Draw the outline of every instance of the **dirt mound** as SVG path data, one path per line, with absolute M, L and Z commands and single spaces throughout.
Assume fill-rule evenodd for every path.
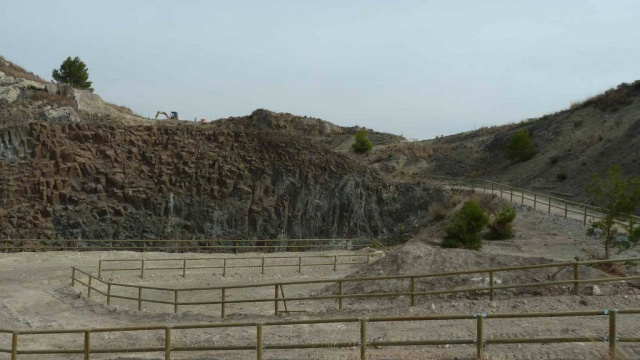
M 513 256 L 461 249 L 446 249 L 416 241 L 411 241 L 394 249 L 385 257 L 368 266 L 357 271 L 349 276 L 350 278 L 375 277 L 390 275 L 425 274 L 468 270 L 535 265 L 556 262 L 545 258 Z M 548 268 L 494 273 L 494 281 L 496 285 L 520 284 L 574 279 L 572 266 L 565 268 Z M 430 291 L 461 288 L 484 287 L 489 285 L 489 273 L 482 273 L 454 276 L 416 279 L 416 291 Z M 380 281 L 345 283 L 345 293 L 367 293 L 401 291 L 409 291 L 408 281 L 386 280 Z M 502 290 L 498 291 L 501 297 L 521 294 L 536 295 L 559 295 L 569 293 L 570 284 L 544 287 Z M 602 278 L 612 276 L 598 270 L 584 266 L 579 266 L 579 279 L 589 279 Z M 600 290 L 607 293 L 615 293 L 617 285 L 599 284 Z M 474 298 L 480 296 L 485 298 L 487 294 L 472 294 L 466 293 L 451 295 L 455 297 Z M 329 291 L 335 291 L 334 287 L 330 287 Z

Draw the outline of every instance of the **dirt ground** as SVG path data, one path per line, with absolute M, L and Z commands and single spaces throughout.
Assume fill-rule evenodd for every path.
M 154 324 L 178 324 L 274 321 L 273 303 L 228 305 L 226 319 L 221 319 L 219 305 L 185 308 L 174 314 L 170 305 L 145 304 L 142 311 L 136 311 L 137 303 L 126 300 L 114 300 L 109 307 L 97 293 L 87 300 L 85 287 L 70 287 L 71 265 L 97 273 L 97 259 L 126 258 L 176 258 L 175 254 L 120 252 L 53 252 L 0 254 L 0 328 L 21 330 L 120 327 Z M 147 271 L 143 280 L 137 272 L 104 273 L 103 278 L 118 282 L 154 286 L 175 286 L 181 288 L 296 280 L 420 273 L 543 263 L 551 261 L 582 259 L 599 246 L 597 240 L 585 236 L 585 228 L 578 221 L 540 213 L 525 207 L 518 207 L 515 227 L 518 235 L 512 240 L 487 242 L 481 251 L 446 250 L 433 245 L 434 239 L 419 238 L 391 250 L 387 256 L 368 266 L 341 266 L 334 272 L 332 266 L 305 268 L 300 275 L 296 267 L 269 269 L 263 276 L 258 268 L 229 270 L 224 279 L 219 269 L 189 272 L 183 279 L 178 271 Z M 579 296 L 569 295 L 569 288 L 560 286 L 533 291 L 496 291 L 496 301 L 490 302 L 486 294 L 476 293 L 452 296 L 419 297 L 416 306 L 410 307 L 408 297 L 373 299 L 346 299 L 343 310 L 337 310 L 337 300 L 288 302 L 289 309 L 303 312 L 283 314 L 282 319 L 300 319 L 401 316 L 417 315 L 598 310 L 620 308 L 640 308 L 640 293 L 635 282 L 600 285 L 603 295 L 592 295 L 586 285 Z M 486 359 L 606 359 L 607 343 L 603 340 L 608 328 L 607 317 L 590 318 L 539 318 L 510 320 L 486 319 L 485 338 L 502 338 L 572 336 L 590 336 L 596 340 L 592 343 L 525 345 L 486 345 L 485 352 Z M 368 340 L 471 339 L 475 336 L 475 324 L 469 320 L 392 323 L 370 323 L 368 333 Z M 326 324 L 264 327 L 265 344 L 360 341 L 358 323 L 330 323 Z M 174 330 L 172 346 L 212 345 L 252 345 L 256 339 L 254 326 L 211 330 Z M 369 359 L 475 359 L 475 345 L 369 348 Z M 92 347 L 121 347 L 162 346 L 164 333 L 158 330 L 126 333 L 97 333 L 92 336 Z M 344 349 L 304 350 L 265 350 L 264 359 L 359 359 L 359 350 L 355 347 Z M 82 334 L 28 336 L 20 337 L 20 345 L 30 349 L 82 348 Z M 255 351 L 174 352 L 173 359 L 255 359 Z M 417 289 L 423 290 L 485 284 L 487 275 L 417 282 Z M 345 284 L 345 292 L 395 291 L 408 288 L 406 281 Z M 335 292 L 335 285 L 284 286 L 286 296 L 309 295 Z M 543 269 L 512 275 L 496 275 L 502 283 L 549 279 L 550 269 Z M 640 315 L 619 316 L 619 336 L 640 336 Z M 91 359 L 162 359 L 161 353 L 116 355 L 92 355 Z M 256 292 L 240 289 L 228 292 L 229 299 L 259 296 L 273 297 L 272 287 Z M 20 355 L 18 359 L 82 359 L 82 354 L 61 356 L 49 355 Z M 609 276 L 598 269 L 580 268 L 581 279 Z M 622 348 L 631 359 L 640 358 L 640 345 L 623 344 Z M 218 299 L 219 294 L 196 293 L 185 295 L 185 299 Z M 0 348 L 10 348 L 11 337 L 0 333 Z M 571 274 L 569 270 L 561 270 L 554 279 L 567 279 Z M 144 296 L 160 299 L 167 295 L 150 293 Z M 321 254 L 347 254 L 342 251 Z M 624 268 L 631 275 L 637 270 Z M 7 354 L 0 354 L 0 359 L 9 358 Z M 184 256 L 202 257 L 201 253 Z M 637 256 L 637 251 L 624 256 Z

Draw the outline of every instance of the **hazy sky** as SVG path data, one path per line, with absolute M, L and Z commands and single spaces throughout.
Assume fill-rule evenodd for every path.
M 640 1 L 629 0 L 519 1 L 306 1 L 302 0 L 280 1 L 0 1 L 0 54 L 47 79 L 67 56 L 78 56 L 87 63 L 95 89 L 105 100 L 128 106 L 142 115 L 153 116 L 157 110 L 179 112 L 182 118 L 205 117 L 209 119 L 248 114 L 257 108 L 317 117 L 342 125 L 358 125 L 420 139 L 536 117 L 568 107 L 570 102 L 587 98 L 620 83 L 640 79 Z

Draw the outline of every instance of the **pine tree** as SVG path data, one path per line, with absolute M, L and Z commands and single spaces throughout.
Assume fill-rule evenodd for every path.
M 61 65 L 59 69 L 54 69 L 52 73 L 53 79 L 58 82 L 68 84 L 75 88 L 86 90 L 93 91 L 92 82 L 88 81 L 89 75 L 87 65 L 77 57 L 74 58 L 68 57 Z

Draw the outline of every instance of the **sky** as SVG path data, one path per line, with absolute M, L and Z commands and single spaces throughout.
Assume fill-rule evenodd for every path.
M 621 83 L 640 79 L 640 1 L 607 0 L 413 1 L 352 0 L 228 1 L 26 1 L 0 1 L 0 55 L 51 81 L 51 72 L 68 56 L 78 56 L 87 64 L 95 92 L 107 101 L 128 106 L 143 116 L 153 117 L 157 111 L 178 111 L 182 119 L 211 119 L 246 115 L 259 108 L 321 118 L 345 126 L 359 126 L 402 135 L 411 139 L 424 139 L 537 117 L 568 108 L 571 102 L 583 100 Z

